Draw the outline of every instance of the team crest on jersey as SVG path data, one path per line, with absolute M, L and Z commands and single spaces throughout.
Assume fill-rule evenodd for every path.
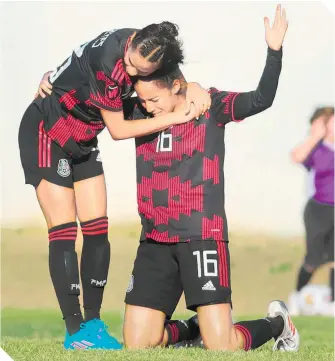
M 126 292 L 128 293 L 132 291 L 133 290 L 134 280 L 134 276 L 132 275 L 129 282 Z
M 59 160 L 58 165 L 57 173 L 62 177 L 68 177 L 70 174 L 70 166 L 68 162 L 68 160 L 63 158 Z
M 117 98 L 121 95 L 121 89 L 119 85 L 115 82 L 109 79 L 106 79 L 105 98 L 106 96 L 109 100 L 113 100 Z

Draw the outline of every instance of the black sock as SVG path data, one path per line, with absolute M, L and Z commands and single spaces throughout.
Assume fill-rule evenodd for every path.
M 300 269 L 298 277 L 297 285 L 296 290 L 299 291 L 306 285 L 307 285 L 311 278 L 313 274 L 313 270 L 312 272 L 308 272 L 303 265 Z
M 78 331 L 83 320 L 80 307 L 79 298 L 80 292 L 78 262 L 77 255 L 75 251 L 75 243 L 77 232 L 77 222 L 66 223 L 49 229 L 49 268 L 51 277 L 59 304 L 65 321 L 66 327 L 70 335 Z
M 330 271 L 329 280 L 331 292 L 331 297 L 330 301 L 333 302 L 334 302 L 334 268 L 331 268 Z
M 278 317 L 268 317 L 266 318 L 270 323 L 271 328 L 272 332 L 272 337 L 277 338 L 282 332 L 284 328 L 284 319 L 280 316 L 276 316 Z
M 247 351 L 251 349 L 255 349 L 259 347 L 264 344 L 272 338 L 272 331 L 270 323 L 267 319 L 258 319 L 260 320 L 249 321 L 245 321 L 239 322 L 234 325 L 235 329 L 239 331 L 243 336 L 245 341 L 244 344 L 244 350 Z
M 179 320 L 167 321 L 165 325 L 165 328 L 167 332 L 168 336 L 168 341 L 166 346 L 175 344 L 182 341 L 195 339 L 196 335 L 197 337 L 195 329 L 197 329 L 199 335 L 199 326 L 197 326 L 192 317 L 189 321 Z
M 110 259 L 110 244 L 108 240 L 108 217 L 102 217 L 96 219 L 81 223 L 81 227 L 83 236 L 83 246 L 81 260 L 81 265 L 80 269 L 83 289 L 83 294 L 85 321 L 91 320 L 95 318 L 100 318 L 100 310 L 103 298 L 104 288 L 107 281 Z

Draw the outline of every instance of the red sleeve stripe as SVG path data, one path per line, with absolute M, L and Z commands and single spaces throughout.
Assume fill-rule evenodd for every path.
M 235 122 L 240 122 L 244 119 L 240 119 L 242 120 L 235 119 L 234 112 L 234 104 L 236 97 L 241 93 L 236 93 L 232 99 L 231 109 L 232 119 Z

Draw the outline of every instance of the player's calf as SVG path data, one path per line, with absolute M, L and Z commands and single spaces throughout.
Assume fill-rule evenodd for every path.
M 75 243 L 77 232 L 77 222 L 70 222 L 49 229 L 49 267 L 51 277 L 67 329 L 70 335 L 78 331 L 83 320 L 80 307 L 79 300 L 80 289 L 78 264 L 77 255 L 75 251 Z
M 83 222 L 81 222 L 81 226 L 83 237 L 83 246 L 81 260 L 81 267 L 80 271 L 83 288 L 83 296 L 85 317 L 85 321 L 89 321 L 95 319 L 100 319 L 100 310 L 102 303 L 105 286 L 107 282 L 110 260 L 110 244 L 108 240 L 108 217 L 100 217 L 95 219 Z

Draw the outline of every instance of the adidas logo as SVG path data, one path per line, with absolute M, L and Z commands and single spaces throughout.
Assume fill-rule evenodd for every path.
M 216 291 L 216 289 L 211 280 L 207 282 L 202 288 L 202 290 L 212 291 Z

